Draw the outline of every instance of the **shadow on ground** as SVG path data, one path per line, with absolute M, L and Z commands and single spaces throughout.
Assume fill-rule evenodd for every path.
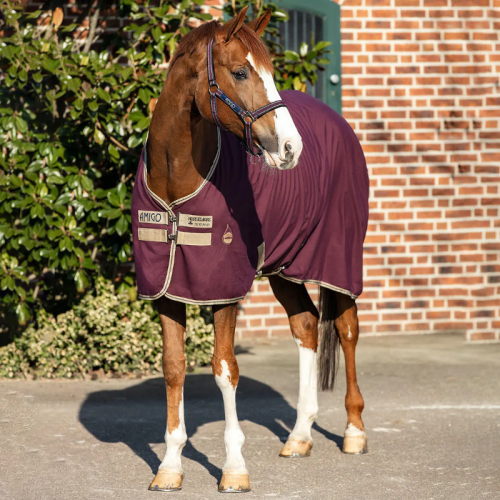
M 122 390 L 100 390 L 89 394 L 81 406 L 79 414 L 80 421 L 87 430 L 100 441 L 106 443 L 122 442 L 129 446 L 136 455 L 144 460 L 151 468 L 152 472 L 156 473 L 160 460 L 150 444 L 163 443 L 166 424 L 166 397 L 163 377 L 149 380 Z M 281 394 L 268 385 L 249 377 L 241 376 L 238 387 L 238 413 L 240 421 L 249 421 L 267 428 L 284 443 L 294 425 L 296 417 L 296 410 L 290 406 Z M 185 411 L 188 440 L 182 455 L 197 462 L 206 468 L 210 474 L 219 481 L 222 474 L 221 469 L 212 464 L 206 455 L 196 449 L 189 438 L 196 434 L 198 428 L 206 424 L 224 419 L 222 397 L 212 375 L 204 374 L 196 374 L 186 376 L 185 389 Z M 335 443 L 340 449 L 342 445 L 342 438 L 314 424 L 313 428 Z

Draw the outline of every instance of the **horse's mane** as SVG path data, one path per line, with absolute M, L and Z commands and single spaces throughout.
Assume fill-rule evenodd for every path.
M 203 24 L 192 30 L 186 35 L 181 38 L 177 48 L 169 64 L 169 71 L 178 59 L 187 54 L 192 56 L 198 45 L 202 45 L 206 46 L 215 35 L 216 31 L 221 27 L 221 23 L 217 21 L 213 21 Z M 256 34 L 253 30 L 244 25 L 235 35 L 249 51 L 252 55 L 256 65 L 267 69 L 272 72 L 273 68 L 267 47 L 261 39 Z

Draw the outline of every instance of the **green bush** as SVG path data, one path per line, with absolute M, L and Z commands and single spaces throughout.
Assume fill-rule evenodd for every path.
M 41 307 L 54 314 L 67 310 L 92 283 L 98 274 L 117 280 L 120 287 L 134 289 L 131 261 L 130 203 L 134 177 L 141 149 L 145 140 L 155 102 L 165 80 L 165 70 L 157 66 L 169 60 L 180 37 L 190 31 L 189 19 L 210 20 L 211 16 L 200 11 L 203 0 L 158 2 L 126 0 L 99 2 L 107 8 L 115 7 L 120 16 L 130 18 L 132 23 L 118 34 L 97 36 L 98 31 L 91 32 L 89 40 L 102 42 L 99 50 L 91 50 L 91 44 L 78 41 L 76 24 L 64 24 L 62 10 L 26 14 L 17 0 L 0 0 L 2 41 L 0 47 L 0 202 L 0 315 L 16 312 L 18 324 L 24 325 Z M 298 54 L 287 51 L 282 53 L 277 45 L 269 42 L 271 48 L 279 87 L 303 89 L 306 79 L 314 83 L 327 43 L 318 44 L 312 51 L 305 45 Z M 273 11 L 271 34 L 276 28 L 276 23 L 286 21 L 288 15 L 273 4 L 260 1 L 236 1 L 228 4 L 227 12 L 232 13 L 245 5 L 252 5 L 257 16 L 269 5 Z M 98 27 L 106 18 L 106 11 L 88 8 L 88 25 Z
M 11 377 L 24 373 L 47 377 L 70 377 L 100 369 L 122 373 L 151 372 L 160 369 L 160 341 L 158 321 L 151 304 L 134 302 L 136 295 L 132 261 L 130 205 L 135 173 L 155 104 L 166 75 L 165 66 L 182 36 L 192 30 L 190 20 L 209 21 L 210 14 L 200 12 L 204 0 L 102 0 L 92 9 L 93 2 L 83 2 L 81 21 L 91 27 L 87 41 L 78 39 L 79 25 L 66 23 L 61 9 L 27 13 L 19 0 L 0 0 L 0 196 L 0 345 L 16 340 L 1 351 L 0 376 Z M 278 87 L 304 90 L 306 80 L 314 84 L 327 43 L 301 47 L 300 54 L 284 50 L 267 39 L 274 62 Z M 186 347 L 189 364 L 209 362 L 212 344 L 208 308 L 188 307 L 190 330 Z M 275 34 L 277 23 L 287 21 L 287 14 L 271 2 L 238 0 L 227 5 L 226 12 L 231 15 L 245 5 L 252 5 L 254 15 L 260 15 L 268 5 L 274 13 L 268 33 Z M 112 35 L 98 29 L 105 21 L 110 9 L 115 9 L 111 16 L 131 19 L 130 25 Z M 111 280 L 105 285 L 101 277 Z
M 126 293 L 116 294 L 111 282 L 97 278 L 95 292 L 88 292 L 74 308 L 54 318 L 43 310 L 39 310 L 36 324 L 29 326 L 22 336 L 9 345 L 0 349 L 0 376 L 5 378 L 24 377 L 68 378 L 83 377 L 94 372 L 121 374 L 148 374 L 162 371 L 162 345 L 161 330 L 157 313 L 150 302 L 133 300 Z M 188 368 L 198 364 L 209 364 L 213 349 L 213 328 L 210 307 L 187 306 L 186 353 Z

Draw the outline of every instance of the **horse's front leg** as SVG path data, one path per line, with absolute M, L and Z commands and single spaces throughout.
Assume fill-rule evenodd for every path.
M 318 334 L 318 312 L 309 295 L 304 285 L 295 284 L 277 276 L 273 276 L 269 278 L 272 289 L 276 297 L 285 309 L 288 316 L 292 334 L 299 350 L 300 378 L 299 396 L 297 407 L 297 419 L 294 427 L 279 456 L 290 458 L 303 457 L 309 456 L 312 444 L 311 428 L 318 413 L 317 388 L 317 356 Z
M 219 491 L 224 492 L 238 491 L 243 492 L 250 491 L 249 477 L 241 451 L 245 438 L 238 421 L 236 406 L 236 390 L 239 379 L 239 371 L 234 351 L 234 338 L 237 309 L 237 303 L 225 306 L 213 306 L 215 333 L 215 344 L 212 365 L 213 372 L 216 382 L 222 393 L 224 405 L 226 424 L 225 432 L 226 460 L 223 470 L 223 475 L 219 487 Z
M 149 488 L 156 491 L 167 491 L 178 490 L 182 488 L 183 473 L 181 461 L 182 450 L 187 440 L 184 418 L 183 388 L 185 376 L 184 336 L 186 325 L 186 310 L 184 304 L 163 297 L 157 301 L 163 333 L 163 369 L 166 387 L 167 405 L 167 427 L 165 437 L 167 447 L 164 459 L 160 465 L 159 469 Z

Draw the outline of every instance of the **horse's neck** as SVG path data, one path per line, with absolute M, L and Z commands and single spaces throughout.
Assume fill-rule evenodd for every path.
M 196 79 L 190 75 L 185 67 L 178 61 L 167 78 L 156 106 L 150 127 L 147 147 L 148 169 L 148 185 L 155 194 L 168 203 L 172 202 L 193 192 L 201 185 L 209 170 L 216 153 L 217 145 L 216 126 L 202 119 L 194 103 L 194 94 Z

